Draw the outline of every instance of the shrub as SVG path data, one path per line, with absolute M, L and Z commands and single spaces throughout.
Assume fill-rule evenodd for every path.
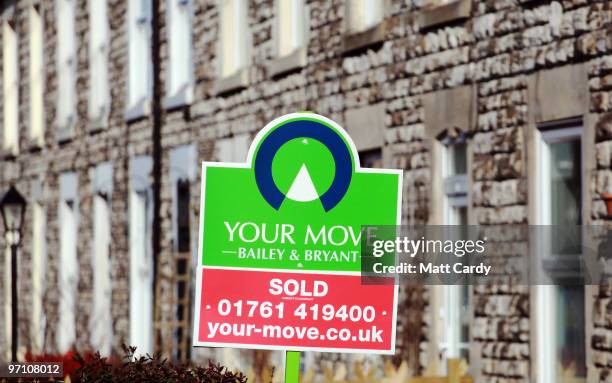
M 195 383 L 246 383 L 247 379 L 240 373 L 233 373 L 223 366 L 211 363 L 208 367 L 202 367 L 174 364 L 163 358 L 158 354 L 135 357 L 136 348 L 124 346 L 124 362 L 113 361 L 102 357 L 97 353 L 89 357 L 85 357 L 77 353 L 75 359 L 79 365 L 74 375 L 73 381 L 80 381 L 85 383 L 110 382 L 126 383 L 155 382 L 172 383 L 176 382 Z
M 69 351 L 64 354 L 41 354 L 35 355 L 30 352 L 26 352 L 24 357 L 25 361 L 30 363 L 35 362 L 43 363 L 44 362 L 59 362 L 63 363 L 63 370 L 64 376 L 71 376 L 71 378 L 75 376 L 75 373 L 80 366 L 79 362 L 74 357 L 78 354 L 74 351 Z M 91 360 L 95 357 L 95 354 L 89 353 L 79 355 L 79 358 L 85 362 Z

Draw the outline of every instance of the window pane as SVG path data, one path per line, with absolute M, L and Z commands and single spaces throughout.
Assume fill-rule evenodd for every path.
M 60 127 L 65 127 L 73 121 L 76 104 L 75 89 L 76 84 L 75 77 L 76 60 L 75 59 L 75 29 L 74 25 L 75 9 L 75 2 L 67 0 L 57 0 L 58 18 L 57 22 L 58 82 L 59 83 L 57 100 L 58 104 L 58 115 L 57 117 Z
M 153 286 L 153 273 L 152 257 L 149 250 L 151 245 L 148 214 L 149 206 L 146 193 L 132 192 L 130 204 L 130 279 L 130 344 L 137 347 L 137 355 L 144 355 L 153 351 L 152 342 L 152 335 L 153 321 L 152 314 L 153 300 L 152 296 Z
M 469 342 L 470 307 L 469 303 L 469 296 L 470 292 L 469 285 L 459 285 L 461 302 L 460 305 L 460 339 L 461 343 L 465 343 Z M 467 359 L 467 355 L 463 356 Z
M 169 57 L 167 91 L 167 95 L 172 96 L 176 94 L 189 84 L 191 72 L 191 3 L 189 0 L 167 0 L 168 14 L 168 29 Z
M 93 250 L 94 258 L 92 263 L 95 271 L 93 278 L 93 298 L 92 313 L 90 325 L 92 346 L 105 356 L 109 355 L 111 351 L 112 337 L 111 296 L 111 281 L 110 258 L 109 260 L 111 239 L 110 232 L 110 207 L 106 198 L 98 195 L 94 197 L 93 222 Z
M 349 31 L 354 32 L 360 32 L 376 25 L 383 19 L 383 10 L 384 2 L 380 0 L 351 0 L 348 4 L 348 21 Z
M 382 168 L 382 151 L 379 149 L 372 149 L 374 150 L 364 151 L 359 153 L 360 161 L 362 167 L 367 168 Z
M 374 26 L 382 20 L 383 16 L 383 9 L 384 1 L 378 0 L 363 0 L 364 4 L 364 8 L 365 8 L 363 16 L 365 17 L 363 28 L 366 29 Z
M 579 139 L 565 142 L 550 144 L 550 180 L 551 194 L 550 198 L 551 208 L 551 224 L 566 228 L 567 235 L 555 239 L 552 243 L 552 254 L 581 254 L 581 235 L 580 230 L 570 230 L 581 224 L 581 189 L 582 185 L 581 166 L 581 152 Z
M 128 37 L 129 41 L 129 58 L 128 89 L 129 107 L 133 107 L 146 100 L 150 97 L 151 87 L 150 25 L 150 0 L 130 0 L 128 9 L 129 15 L 129 33 Z
M 89 118 L 96 119 L 103 117 L 108 110 L 109 97 L 108 82 L 108 68 L 107 64 L 108 56 L 107 44 L 108 38 L 108 27 L 106 1 L 100 1 L 90 0 L 89 5 L 89 11 L 91 15 L 91 31 L 89 44 L 90 66 L 90 77 Z
M 222 0 L 221 19 L 221 62 L 222 68 L 221 72 L 222 76 L 228 76 L 234 73 L 237 68 L 236 45 L 237 36 L 236 29 L 235 20 L 237 20 L 237 12 L 239 11 L 237 5 L 238 0 Z
M 292 29 L 293 19 L 292 15 L 294 2 L 293 0 L 278 0 L 278 18 L 279 22 L 278 33 L 278 45 L 279 43 L 278 53 L 281 57 L 291 53 L 294 48 L 293 39 L 293 31 Z
M 449 224 L 454 225 L 466 226 L 468 223 L 468 221 L 467 206 L 458 206 L 452 208 L 453 210 L 452 219 L 450 223 L 449 221 Z
M 44 117 L 43 102 L 44 92 L 43 88 L 44 80 L 43 51 L 43 37 L 42 18 L 38 7 L 31 6 L 29 16 L 30 33 L 29 40 L 30 65 L 29 69 L 30 83 L 30 137 L 41 144 L 43 140 L 44 126 Z
M 550 156 L 551 212 L 552 215 L 551 220 L 552 225 L 581 225 L 581 187 L 582 183 L 581 172 L 580 140 L 556 143 L 550 145 Z
M 584 286 L 557 286 L 557 309 L 556 318 L 557 324 L 556 328 L 557 350 L 556 361 L 557 359 L 557 381 L 560 383 L 570 383 L 584 382 L 586 375 L 585 330 L 584 305 Z
M 347 3 L 348 11 L 348 19 L 349 29 L 351 32 L 355 32 L 360 31 L 363 27 L 363 0 L 351 0 Z
M 4 123 L 4 148 L 8 150 L 13 154 L 17 154 L 18 148 L 18 92 L 19 88 L 18 83 L 19 79 L 18 66 L 18 50 L 17 33 L 12 23 L 5 20 L 3 24 L 3 79 L 4 101 L 3 105 Z
M 306 16 L 304 6 L 302 0 L 277 0 L 277 7 L 278 13 L 277 17 L 278 21 L 277 28 L 278 54 L 279 58 L 290 54 L 303 45 L 304 35 L 304 21 Z
M 76 320 L 76 304 L 79 272 L 79 268 L 77 256 L 77 223 L 75 205 L 73 201 L 61 201 L 59 211 L 59 221 L 63 223 L 60 227 L 60 280 L 62 287 L 60 303 L 60 313 L 58 335 L 57 339 L 59 352 L 64 353 L 72 348 L 76 339 L 76 330 L 75 326 Z
M 465 142 L 458 143 L 452 144 L 448 146 L 449 170 L 449 175 L 467 174 L 467 146 Z
M 178 230 L 177 247 L 179 252 L 186 252 L 190 251 L 190 185 L 189 181 L 179 180 L 177 186 L 177 226 Z
M 44 319 L 43 300 L 45 288 L 46 252 L 46 240 L 45 236 L 46 228 L 46 217 L 44 207 L 38 203 L 33 203 L 32 226 L 32 260 L 33 264 L 32 271 L 32 326 L 31 330 L 34 352 L 42 353 L 44 334 Z

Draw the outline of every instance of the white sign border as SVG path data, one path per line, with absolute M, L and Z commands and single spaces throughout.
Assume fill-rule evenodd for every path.
M 318 120 L 330 125 L 340 133 L 348 144 L 353 155 L 354 163 L 354 171 L 360 173 L 393 174 L 398 176 L 397 206 L 396 225 L 401 226 L 403 179 L 403 171 L 399 169 L 387 169 L 361 168 L 358 152 L 351 138 L 343 128 L 331 119 L 314 113 L 290 113 L 277 118 L 270 122 L 256 134 L 249 148 L 246 161 L 243 163 L 203 161 L 200 202 L 200 216 L 198 229 L 199 233 L 196 283 L 195 308 L 193 327 L 192 347 L 228 347 L 232 348 L 289 351 L 308 351 L 365 354 L 394 355 L 396 350 L 396 333 L 399 284 L 395 281 L 393 302 L 392 335 L 390 348 L 388 350 L 316 347 L 295 347 L 238 343 L 202 342 L 198 340 L 200 317 L 202 281 L 202 270 L 206 267 L 201 264 L 203 256 L 205 193 L 206 177 L 206 167 L 240 168 L 245 169 L 250 169 L 257 148 L 260 142 L 271 129 L 288 120 L 298 118 L 308 118 Z M 361 274 L 358 272 L 338 272 L 328 273 L 321 271 L 302 270 L 314 274 L 328 274 L 332 275 L 347 274 Z M 297 272 L 294 270 L 272 269 L 277 271 Z M 234 269 L 230 267 L 221 267 L 221 269 Z M 268 269 L 258 269 L 251 270 L 263 271 Z M 250 268 L 239 268 L 244 271 Z

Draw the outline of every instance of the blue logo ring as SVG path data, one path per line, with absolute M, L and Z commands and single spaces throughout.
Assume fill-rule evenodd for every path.
M 342 199 L 348 190 L 352 176 L 353 168 L 351 153 L 345 142 L 335 130 L 317 121 L 304 119 L 285 123 L 270 133 L 261 143 L 254 160 L 254 169 L 256 182 L 260 192 L 264 198 L 277 211 L 286 197 L 277 187 L 272 177 L 272 162 L 279 149 L 287 142 L 296 138 L 309 138 L 317 140 L 327 147 L 332 155 L 335 165 L 335 174 L 331 185 L 327 191 L 319 198 L 325 211 L 333 209 Z

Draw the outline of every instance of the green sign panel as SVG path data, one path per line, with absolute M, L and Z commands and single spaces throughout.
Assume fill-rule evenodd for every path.
M 250 166 L 259 149 L 258 141 L 265 137 L 259 135 L 249 153 L 248 164 L 230 166 L 217 163 L 206 163 L 204 173 L 206 184 L 204 204 L 202 264 L 212 266 L 250 267 L 255 268 L 360 271 L 360 230 L 363 225 L 395 225 L 398 219 L 399 173 L 358 168 L 355 151 L 347 136 L 344 143 L 351 149 L 353 174 L 348 189 L 341 202 L 326 213 L 319 198 L 329 189 L 334 177 L 334 159 L 325 145 L 312 138 L 296 138 L 289 141 L 277 152 L 272 164 L 272 175 L 280 191 L 287 196 L 278 210 L 271 206 L 260 194 L 253 170 Z M 313 115 L 306 114 L 280 122 L 311 121 L 333 125 Z

